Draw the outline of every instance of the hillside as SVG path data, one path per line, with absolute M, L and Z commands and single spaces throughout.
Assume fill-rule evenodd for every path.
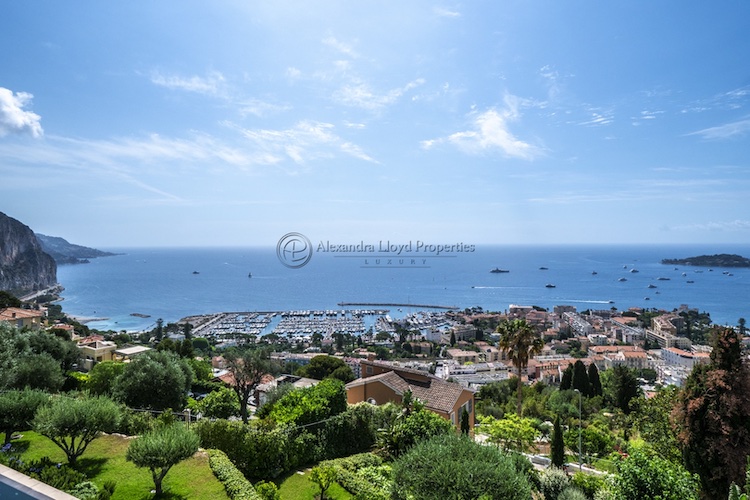
M 71 264 L 88 263 L 87 259 L 101 257 L 116 255 L 112 253 L 71 243 L 63 238 L 36 233 L 36 236 L 44 251 L 53 257 L 57 264 Z

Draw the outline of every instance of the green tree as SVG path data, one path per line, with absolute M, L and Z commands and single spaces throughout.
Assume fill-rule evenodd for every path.
M 64 451 L 70 464 L 75 465 L 76 461 L 85 451 L 88 445 L 102 432 L 113 432 L 118 425 L 121 415 L 120 407 L 111 399 L 104 397 L 89 397 L 77 398 L 66 396 L 60 396 L 51 400 L 50 404 L 39 408 L 34 419 L 33 426 L 34 430 L 46 436 Z
M 0 310 L 6 308 L 13 307 L 20 308 L 22 304 L 21 300 L 16 297 L 10 293 L 4 290 L 0 290 Z
M 37 390 L 14 390 L 0 393 L 0 431 L 5 432 L 5 444 L 10 443 L 12 435 L 15 431 L 30 428 L 36 412 L 38 408 L 47 403 L 49 397 L 47 393 Z
M 114 386 L 118 378 L 125 371 L 125 363 L 110 361 L 105 361 L 95 364 L 89 373 L 89 376 L 83 387 L 88 390 L 91 394 L 98 395 L 106 395 L 112 397 Z
M 326 379 L 315 385 L 305 388 L 292 390 L 276 401 L 268 414 L 269 419 L 279 424 L 287 424 L 304 425 L 321 421 L 345 411 L 347 407 L 347 397 L 344 385 L 341 381 L 334 379 Z
M 498 345 L 511 361 L 516 369 L 518 380 L 517 395 L 518 399 L 517 404 L 517 414 L 521 417 L 522 403 L 522 380 L 521 376 L 522 370 L 526 368 L 530 359 L 535 355 L 541 353 L 544 343 L 542 339 L 531 325 L 524 320 L 514 320 L 510 321 L 506 320 L 498 326 L 497 330 L 501 335 Z
M 636 378 L 632 370 L 622 365 L 616 365 L 612 370 L 612 391 L 611 398 L 615 407 L 619 408 L 627 415 L 631 412 L 630 403 L 632 399 L 640 396 L 640 389 Z
M 572 388 L 573 373 L 574 367 L 573 369 L 573 364 L 569 364 L 564 370 L 561 378 L 560 389 L 562 391 L 566 391 Z
M 603 394 L 602 386 L 600 378 L 598 369 L 595 363 L 593 362 L 589 364 L 588 371 L 588 378 L 590 385 L 590 396 L 602 396 Z
M 239 416 L 240 408 L 236 396 L 232 390 L 223 386 L 218 390 L 211 392 L 195 404 L 195 410 L 201 413 L 204 417 L 209 418 L 227 419 L 231 417 Z
M 480 428 L 482 432 L 488 435 L 488 441 L 500 445 L 503 449 L 521 452 L 526 452 L 533 447 L 536 440 L 542 434 L 536 428 L 532 419 L 519 417 L 517 414 L 507 414 L 503 419 L 496 419 L 492 417 L 480 417 Z
M 686 471 L 682 465 L 663 459 L 647 450 L 635 448 L 629 456 L 618 465 L 618 473 L 612 482 L 613 486 L 613 500 L 653 499 L 670 500 L 697 500 L 699 484 L 697 477 Z M 713 498 L 723 498 L 718 495 Z
M 416 404 L 412 412 L 403 412 L 396 418 L 388 429 L 381 432 L 380 441 L 381 448 L 390 456 L 397 457 L 403 454 L 417 443 L 434 436 L 445 434 L 454 434 L 454 427 L 449 421 L 426 409 L 420 404 Z
M 27 354 L 20 357 L 14 369 L 12 386 L 19 389 L 28 388 L 42 390 L 53 393 L 58 391 L 62 388 L 65 381 L 65 377 L 59 363 L 52 356 L 47 353 L 39 354 Z
M 565 462 L 565 447 L 562 428 L 560 422 L 560 417 L 557 415 L 554 422 L 551 446 L 551 462 L 554 467 L 562 467 Z
M 130 407 L 159 410 L 184 408 L 186 403 L 186 395 L 192 384 L 193 374 L 189 365 L 172 352 L 166 351 L 149 351 L 134 358 L 131 362 L 127 364 L 121 376 L 116 379 L 113 392 L 115 398 Z
M 731 483 L 742 484 L 746 457 L 750 454 L 750 395 L 750 371 L 741 358 L 739 337 L 733 328 L 720 327 L 711 332 L 714 340 L 710 365 L 697 365 L 688 377 L 673 414 L 680 430 L 678 437 L 686 468 L 700 475 L 703 494 L 707 496 L 726 497 Z
M 461 433 L 464 435 L 469 435 L 470 431 L 469 418 L 469 414 L 466 408 L 463 408 L 461 414 Z
M 129 446 L 126 453 L 126 460 L 133 462 L 137 467 L 150 468 L 155 487 L 156 497 L 162 496 L 162 483 L 165 476 L 173 466 L 190 457 L 198 451 L 199 439 L 197 435 L 180 424 L 174 424 L 169 426 L 159 427 L 132 441 Z
M 680 464 L 682 460 L 677 438 L 677 433 L 672 421 L 671 414 L 673 410 L 677 405 L 679 398 L 679 390 L 674 385 L 660 388 L 652 398 L 637 398 L 630 406 L 634 409 L 629 416 L 629 420 L 632 427 L 637 429 L 643 439 L 650 444 L 654 451 L 663 458 Z
M 325 499 L 325 492 L 335 481 L 337 474 L 335 467 L 328 465 L 318 465 L 320 466 L 313 467 L 310 473 L 310 480 L 319 486 L 320 490 L 320 500 Z
M 397 500 L 410 499 L 416 500 L 451 499 L 524 500 L 531 498 L 531 488 L 525 474 L 518 470 L 515 457 L 494 447 L 480 445 L 471 440 L 450 433 L 424 440 L 414 446 L 393 464 L 393 498 Z
M 232 376 L 232 380 L 231 387 L 237 396 L 240 407 L 240 414 L 243 422 L 248 423 L 248 402 L 254 389 L 261 381 L 264 375 L 277 371 L 265 351 L 246 351 L 240 354 L 236 352 L 230 351 L 225 356 L 227 363 L 227 369 Z
M 350 367 L 341 359 L 333 356 L 325 355 L 319 355 L 312 358 L 308 364 L 298 369 L 295 375 L 320 380 L 331 377 L 340 379 L 345 383 L 352 381 L 355 377 Z

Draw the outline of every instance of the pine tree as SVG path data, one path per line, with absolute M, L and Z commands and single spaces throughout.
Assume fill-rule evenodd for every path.
M 565 460 L 565 453 L 563 435 L 559 415 L 557 415 L 554 422 L 553 432 L 551 446 L 551 461 L 553 466 L 558 467 L 563 467 Z

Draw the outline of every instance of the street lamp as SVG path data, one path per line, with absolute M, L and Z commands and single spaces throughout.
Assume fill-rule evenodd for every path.
M 582 470 L 582 433 L 581 429 L 582 417 L 582 394 L 578 388 L 573 390 L 579 394 L 579 435 L 578 444 L 579 472 L 583 471 Z

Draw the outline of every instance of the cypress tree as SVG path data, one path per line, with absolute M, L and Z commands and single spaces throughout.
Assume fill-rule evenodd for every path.
M 588 377 L 590 385 L 591 396 L 602 396 L 603 392 L 600 378 L 598 369 L 595 363 L 592 362 L 588 368 Z
M 578 390 L 584 396 L 590 396 L 590 385 L 588 375 L 584 363 L 580 359 L 575 362 L 573 367 L 572 388 Z
M 560 386 L 560 390 L 570 390 L 572 386 L 573 370 L 573 365 L 569 364 L 563 372 Z
M 551 461 L 553 466 L 561 468 L 564 464 L 565 460 L 565 455 L 563 435 L 559 415 L 557 415 L 554 422 L 553 433 L 551 445 Z

